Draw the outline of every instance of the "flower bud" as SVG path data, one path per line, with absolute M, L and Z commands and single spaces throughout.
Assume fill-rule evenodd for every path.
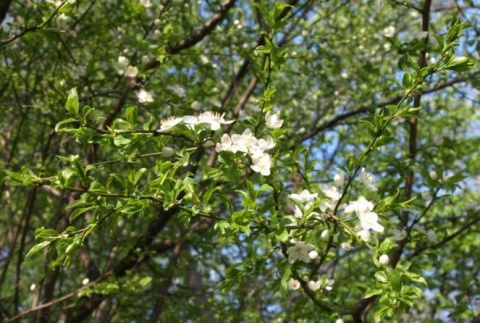
M 340 173 L 335 174 L 334 178 L 334 182 L 337 187 L 342 187 L 345 181 L 345 177 L 343 172 L 342 172 Z
M 166 146 L 162 148 L 162 151 L 161 156 L 165 158 L 168 158 L 174 155 L 174 149 L 170 147 Z
M 437 180 L 438 178 L 438 177 L 437 173 L 433 170 L 429 172 L 429 175 L 432 180 Z
M 389 259 L 388 255 L 384 254 L 383 254 L 379 257 L 379 261 L 380 265 L 385 266 L 387 266 L 389 263 Z
M 323 230 L 321 233 L 321 239 L 326 240 L 329 238 L 329 231 L 327 230 Z
M 82 285 L 87 285 L 89 282 L 89 280 L 90 279 L 86 278 L 82 280 Z
M 312 260 L 317 258 L 318 256 L 318 252 L 314 250 L 313 250 L 309 252 L 309 258 L 312 259 Z
M 30 289 L 31 292 L 34 292 L 36 288 L 36 284 L 31 284 Z
M 343 250 L 348 251 L 351 249 L 351 244 L 348 242 L 342 242 L 340 246 Z

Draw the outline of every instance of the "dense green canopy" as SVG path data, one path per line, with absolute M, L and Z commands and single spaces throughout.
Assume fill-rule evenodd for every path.
M 398 1 L 312 0 L 268 1 L 204 0 L 16 1 L 0 1 L 0 182 L 0 321 L 63 322 L 342 322 L 414 322 L 468 322 L 480 314 L 480 224 L 480 166 L 479 63 L 480 8 L 478 1 Z

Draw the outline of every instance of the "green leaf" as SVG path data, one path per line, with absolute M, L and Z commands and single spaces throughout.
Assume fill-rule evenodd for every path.
M 374 315 L 374 319 L 375 323 L 378 323 L 382 322 L 383 317 L 385 316 L 390 309 L 390 307 L 388 306 L 382 306 L 381 308 L 376 311 L 375 311 Z
M 402 287 L 402 281 L 401 276 L 396 270 L 391 267 L 387 266 L 386 268 L 385 266 L 385 273 L 393 289 L 394 290 L 398 292 L 400 292 L 400 291 Z
M 394 239 L 395 238 L 387 238 L 382 242 L 377 251 L 380 254 L 387 254 L 396 247 L 398 246 L 398 245 Z
M 136 124 L 137 123 L 138 115 L 137 109 L 133 107 L 127 107 L 125 113 L 127 122 L 128 122 L 132 125 Z
M 125 146 L 131 143 L 133 138 L 133 135 L 131 134 L 117 134 L 114 138 L 114 144 L 117 146 Z
M 36 238 L 47 237 L 55 237 L 59 236 L 59 234 L 56 230 L 52 229 L 44 229 L 37 233 L 36 231 Z
M 214 192 L 220 189 L 219 187 L 213 187 L 209 189 L 208 189 L 203 196 L 203 202 L 206 206 L 207 205 Z
M 49 245 L 54 241 L 52 240 L 48 240 L 50 241 L 43 241 L 37 244 L 30 249 L 26 256 L 26 258 L 27 258 L 31 256 L 37 252 L 41 250 Z
M 283 227 L 278 229 L 275 232 L 275 236 L 279 241 L 284 242 L 288 241 L 289 239 L 289 234 L 287 229 Z
M 387 283 L 388 281 L 387 277 L 384 271 L 377 271 L 374 275 L 375 278 L 378 282 L 383 283 Z
M 65 130 L 60 128 L 62 127 L 61 126 L 65 124 L 74 123 L 78 122 L 78 119 L 74 118 L 69 118 L 64 120 L 63 120 L 59 122 L 55 125 L 55 132 L 65 132 Z
M 138 282 L 140 286 L 145 286 L 151 283 L 152 279 L 152 277 L 148 276 L 143 278 Z
M 69 92 L 67 101 L 65 106 L 67 110 L 76 116 L 80 117 L 78 111 L 79 111 L 79 107 L 78 96 L 76 87 L 74 88 L 72 88 Z
M 365 293 L 364 298 L 368 298 L 373 296 L 382 294 L 383 292 L 383 290 L 378 288 L 370 287 L 370 289 L 369 287 Z

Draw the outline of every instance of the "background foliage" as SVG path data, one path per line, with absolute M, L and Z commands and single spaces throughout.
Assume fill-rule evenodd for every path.
M 146 321 L 245 322 L 272 321 L 396 321 L 455 322 L 469 321 L 479 314 L 479 171 L 479 4 L 475 1 L 328 1 L 294 0 L 282 4 L 271 1 L 227 1 L 134 0 L 130 1 L 6 1 L 0 2 L 0 96 L 1 188 L 0 229 L 0 319 L 10 321 Z M 273 137 L 276 146 L 268 152 L 272 159 L 271 175 L 258 174 L 251 167 L 255 162 L 240 152 L 218 152 L 214 149 L 224 133 L 241 134 L 248 128 L 259 138 Z M 342 212 L 341 203 L 355 201 L 362 195 L 373 203 L 385 232 L 374 232 L 367 243 L 355 234 L 356 219 Z M 190 128 L 183 122 L 161 133 L 164 118 L 199 114 L 206 111 L 225 113 L 225 119 L 236 121 L 213 131 L 202 123 Z M 308 263 L 287 260 L 294 239 L 313 245 L 319 256 Z M 321 204 L 329 201 L 328 190 L 339 171 L 345 175 L 339 198 L 327 211 Z M 374 175 L 377 191 L 368 191 L 359 180 L 362 167 Z M 305 190 L 319 195 L 309 207 L 290 197 Z M 284 126 L 273 130 L 266 127 L 266 112 L 279 113 Z M 378 260 L 380 255 L 389 254 L 390 266 L 382 266 Z M 303 218 L 293 217 L 295 206 L 300 207 Z M 292 291 L 292 279 L 302 285 Z M 316 291 L 309 282 L 322 284 Z

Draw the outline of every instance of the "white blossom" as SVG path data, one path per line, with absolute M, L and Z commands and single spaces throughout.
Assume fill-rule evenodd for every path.
M 369 213 L 364 213 L 358 216 L 359 218 L 361 227 L 365 230 L 367 230 L 371 229 L 378 232 L 382 232 L 384 231 L 384 227 L 378 223 L 378 217 L 377 213 L 373 212 L 367 212 Z
M 215 131 L 219 129 L 221 124 L 230 124 L 234 122 L 234 120 L 225 121 L 224 117 L 225 113 L 221 114 L 217 112 L 212 112 L 208 111 L 203 113 L 198 116 L 198 123 L 205 123 L 210 124 L 211 131 Z
M 288 285 L 289 289 L 293 290 L 297 290 L 299 289 L 301 285 L 299 281 L 295 279 L 291 278 L 288 283 Z
M 249 152 L 249 147 L 252 146 L 257 145 L 257 140 L 253 135 L 253 134 L 250 129 L 246 128 L 244 131 L 241 135 L 237 134 L 233 134 L 231 137 L 233 147 L 233 151 L 239 151 L 247 153 Z
M 129 62 L 127 58 L 123 56 L 119 56 L 118 58 L 117 65 L 117 73 L 121 75 L 123 75 L 125 70 L 126 70 L 129 65 Z
M 138 101 L 141 103 L 143 103 L 154 102 L 152 93 L 147 91 L 143 89 L 140 89 L 137 94 Z
M 371 236 L 370 231 L 368 230 L 362 229 L 364 230 L 362 230 L 358 232 L 357 233 L 357 234 L 363 241 L 368 242 L 370 240 Z
M 163 119 L 160 121 L 161 125 L 160 129 L 158 131 L 160 132 L 165 131 L 175 126 L 181 122 L 182 122 L 182 118 L 172 117 L 174 116 Z
M 260 156 L 256 156 L 252 157 L 252 162 L 255 164 L 250 166 L 255 172 L 259 172 L 260 173 L 264 176 L 268 176 L 270 175 L 271 161 L 270 155 L 266 154 L 264 154 Z
M 374 181 L 372 173 L 367 173 L 365 170 L 365 168 L 362 168 L 360 176 L 360 179 L 367 189 L 371 190 L 372 191 L 377 191 L 377 189 L 374 184 L 373 181 Z
M 331 187 L 327 187 L 327 188 L 322 190 L 322 191 L 325 195 L 327 197 L 333 202 L 335 202 L 339 200 L 341 196 L 341 194 L 338 189 L 337 187 L 333 186 Z
M 309 281 L 308 285 L 311 290 L 315 292 L 316 291 L 319 289 L 320 289 L 322 281 L 320 280 L 316 281 Z
M 86 278 L 82 280 L 82 285 L 86 285 L 90 282 L 88 278 Z
M 283 121 L 280 117 L 279 113 L 272 113 L 269 111 L 268 111 L 265 116 L 266 122 L 267 127 L 271 129 L 277 129 L 282 127 Z
M 275 147 L 275 143 L 272 137 L 268 136 L 264 139 L 259 139 L 256 143 L 256 145 L 252 145 L 249 150 L 252 155 L 262 154 L 265 150 L 267 150 L 271 149 Z
M 36 290 L 36 283 L 35 285 L 34 283 L 30 285 L 30 291 L 33 292 Z
M 130 77 L 136 77 L 139 71 L 137 67 L 133 66 L 128 66 L 126 70 L 124 72 L 125 76 Z
M 393 37 L 395 34 L 396 28 L 393 26 L 389 26 L 383 29 L 383 33 L 385 37 Z
M 183 122 L 192 128 L 195 124 L 210 124 L 210 128 L 213 132 L 219 129 L 221 124 L 229 124 L 234 122 L 234 120 L 225 121 L 224 115 L 217 112 L 212 112 L 209 111 L 202 113 L 198 116 L 192 116 L 188 115 L 183 117 Z
M 150 8 L 152 5 L 151 0 L 140 0 L 140 3 L 146 8 Z
M 290 194 L 289 197 L 303 203 L 313 202 L 318 196 L 318 194 L 316 193 L 311 194 L 308 190 L 304 190 L 299 194 Z
M 335 282 L 335 280 L 333 279 L 329 279 L 325 277 L 326 281 L 327 281 L 327 285 L 325 286 L 325 290 L 330 291 L 333 289 L 333 285 Z
M 194 110 L 199 111 L 201 108 L 201 104 L 199 103 L 201 102 L 195 101 L 191 103 L 190 107 Z
M 227 134 L 223 134 L 219 143 L 216 144 L 216 148 L 215 148 L 217 152 L 226 151 L 233 151 L 232 147 L 232 141 L 229 135 Z
M 359 197 L 356 201 L 351 202 L 345 209 L 345 213 L 347 214 L 355 212 L 360 222 L 362 229 L 367 230 L 371 229 L 378 232 L 384 232 L 384 227 L 378 223 L 378 216 L 376 212 L 372 212 L 374 205 L 363 197 Z
M 347 205 L 345 209 L 345 213 L 348 214 L 355 212 L 358 214 L 366 213 L 372 211 L 374 207 L 373 203 L 367 200 L 362 196 L 355 201 L 351 202 Z
M 310 244 L 305 244 L 304 242 L 298 241 L 300 242 L 295 242 L 295 245 L 290 247 L 287 249 L 288 259 L 289 263 L 293 264 L 295 261 L 299 260 L 308 263 L 311 261 L 309 254 L 310 251 L 314 249 L 314 246 Z

